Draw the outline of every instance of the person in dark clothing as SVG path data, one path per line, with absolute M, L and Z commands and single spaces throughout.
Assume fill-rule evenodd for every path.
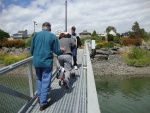
M 78 69 L 77 64 L 77 49 L 79 46 L 80 48 L 82 44 L 81 43 L 79 36 L 77 36 L 76 32 L 75 34 L 76 29 L 75 26 L 72 26 L 71 29 L 71 37 L 76 43 L 76 47 L 73 47 L 72 50 L 73 60 L 74 64 L 74 68 L 77 70 Z

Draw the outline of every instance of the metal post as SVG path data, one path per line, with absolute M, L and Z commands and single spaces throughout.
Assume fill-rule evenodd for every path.
M 86 45 L 87 41 L 85 41 L 84 50 L 84 62 L 83 60 L 84 64 L 83 62 L 84 67 L 88 68 L 87 67 L 86 58 L 87 55 L 86 50 Z
M 33 84 L 33 75 L 32 66 L 32 62 L 29 62 L 28 65 L 28 75 L 29 83 L 30 97 L 33 97 L 34 93 Z
M 67 32 L 67 0 L 65 2 L 65 32 Z
M 34 25 L 34 35 L 35 33 L 35 25 L 37 25 L 35 21 L 33 21 Z

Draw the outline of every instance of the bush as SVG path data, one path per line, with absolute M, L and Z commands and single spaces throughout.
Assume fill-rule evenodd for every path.
M 4 64 L 3 63 L 5 56 L 4 54 L 0 53 L 0 64 Z
M 33 38 L 28 38 L 26 39 L 25 39 L 24 43 L 25 41 L 25 47 L 30 47 L 32 39 Z
M 14 47 L 18 48 L 23 47 L 25 46 L 25 42 L 21 40 L 13 40 L 9 41 L 3 42 L 0 43 L 0 47 L 8 47 L 9 48 Z
M 21 55 L 17 56 L 7 55 L 3 58 L 3 64 L 8 65 L 15 63 L 29 57 L 31 55 L 27 54 L 29 55 Z
M 120 42 L 120 38 L 121 37 L 117 36 L 115 37 L 114 38 L 114 42 L 119 44 Z
M 115 46 L 115 43 L 111 41 L 112 42 L 105 43 L 107 44 L 103 47 L 107 48 L 111 48 Z
M 121 40 L 121 44 L 125 45 L 126 46 L 132 45 L 139 46 L 142 44 L 142 38 L 125 38 Z
M 98 44 L 97 42 L 96 49 L 105 48 L 111 48 L 115 46 L 115 43 L 113 42 L 107 42 L 109 43 L 105 42 L 99 42 Z
M 106 42 L 99 42 L 98 44 L 97 42 L 96 49 L 98 49 L 103 48 L 106 44 Z
M 123 59 L 128 65 L 133 66 L 140 67 L 150 65 L 150 52 L 142 49 L 136 48 L 138 47 L 133 46 L 132 48 L 131 46 L 129 51 L 122 54 L 123 58 Z

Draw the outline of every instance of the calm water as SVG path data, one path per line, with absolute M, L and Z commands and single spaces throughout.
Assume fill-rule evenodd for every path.
M 96 77 L 96 84 L 98 95 L 99 102 L 101 111 L 101 113 L 150 113 L 150 78 L 127 78 L 119 79 L 114 77 L 112 78 L 100 78 Z
M 25 102 L 26 103 L 29 101 L 16 97 L 0 92 L 0 113 L 16 113 L 21 109 L 24 104 L 25 106 Z M 24 77 L 16 76 L 10 76 L 4 77 L 6 76 L 0 76 L 0 85 L 3 85 L 14 90 L 22 93 L 29 96 L 29 89 L 28 80 L 27 76 L 21 75 Z M 35 84 L 35 80 L 34 78 L 34 82 Z

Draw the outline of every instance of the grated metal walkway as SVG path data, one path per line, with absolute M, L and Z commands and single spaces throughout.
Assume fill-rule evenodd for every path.
M 71 78 L 70 81 L 70 89 L 65 89 L 65 87 L 60 87 L 58 84 L 58 79 L 54 79 L 51 86 L 52 88 L 50 93 L 49 98 L 50 105 L 46 110 L 42 111 L 44 113 L 87 113 L 87 99 L 86 92 L 87 94 L 86 81 L 86 75 L 83 70 L 83 58 L 81 57 L 85 56 L 83 54 L 83 49 L 78 49 L 78 55 L 77 59 L 78 63 L 78 70 L 75 71 L 76 75 L 76 79 Z M 39 104 L 35 101 L 30 107 L 27 111 L 27 113 L 36 113 L 40 112 L 41 113 L 39 110 Z

